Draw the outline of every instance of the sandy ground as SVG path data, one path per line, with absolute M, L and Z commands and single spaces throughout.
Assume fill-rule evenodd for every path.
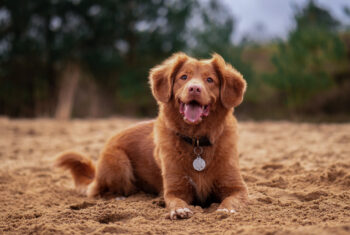
M 86 153 L 96 160 L 99 152 L 106 140 L 117 131 L 137 121 L 130 119 L 79 120 L 60 122 L 45 119 L 29 120 L 11 120 L 0 117 L 0 233 L 11 234 L 92 234 L 109 233 L 156 234 L 205 234 L 209 233 L 222 234 L 350 234 L 350 124 L 300 124 L 285 122 L 240 122 L 240 140 L 239 144 L 242 173 L 249 189 L 250 205 L 238 213 L 230 215 L 214 212 L 218 205 L 214 204 L 209 208 L 203 209 L 199 207 L 194 208 L 195 214 L 192 218 L 187 220 L 171 221 L 165 218 L 167 211 L 164 207 L 164 200 L 160 197 L 140 193 L 123 200 L 88 199 L 75 192 L 69 173 L 52 167 L 52 160 L 58 152 L 69 149 L 75 149 Z

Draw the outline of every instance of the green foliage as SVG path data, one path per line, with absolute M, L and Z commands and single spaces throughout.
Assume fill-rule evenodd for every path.
M 210 58 L 212 53 L 217 52 L 243 74 L 248 84 L 248 88 L 242 110 L 259 115 L 269 116 L 273 113 L 284 113 L 306 106 L 308 102 L 326 94 L 334 100 L 325 105 L 329 107 L 336 102 L 339 110 L 349 110 L 346 104 L 348 91 L 341 87 L 350 87 L 349 76 L 350 46 L 349 33 L 343 31 L 349 28 L 339 24 L 328 12 L 311 1 L 302 9 L 296 9 L 295 20 L 295 27 L 284 42 L 270 42 L 266 44 L 253 44 L 248 40 L 238 45 L 232 44 L 232 38 L 235 28 L 235 20 L 225 6 L 214 0 L 205 1 L 167 0 L 102 0 L 98 1 L 86 0 L 3 0 L 0 4 L 0 114 L 15 116 L 50 116 L 54 114 L 62 75 L 69 63 L 81 66 L 83 86 L 92 83 L 92 87 L 98 87 L 94 94 L 100 94 L 99 98 L 107 100 L 108 105 L 116 114 L 153 115 L 156 111 L 156 104 L 150 93 L 147 78 L 149 69 L 177 51 L 184 51 L 195 57 Z M 343 104 L 339 104 L 337 93 L 343 94 Z M 85 106 L 90 101 L 85 99 L 80 105 Z M 345 7 L 344 12 L 350 16 L 350 9 Z
M 182 36 L 194 5 L 196 1 L 140 0 L 121 1 L 107 0 L 96 1 L 88 0 L 65 0 L 55 1 L 39 0 L 35 1 L 15 0 L 9 0 L 1 2 L 0 11 L 6 16 L 4 20 L 0 21 L 0 57 L 0 101 L 1 105 L 0 112 L 12 115 L 34 115 L 42 113 L 52 113 L 49 107 L 54 107 L 59 86 L 60 72 L 67 63 L 78 62 L 86 72 L 94 74 L 97 83 L 109 93 L 116 93 L 115 99 L 122 99 L 137 93 L 141 90 L 145 93 L 144 89 L 147 85 L 147 72 L 150 67 L 175 51 L 184 50 L 186 46 L 186 41 Z M 45 91 L 37 91 L 41 89 L 49 89 Z M 14 98 L 15 93 L 21 94 Z M 148 101 L 153 102 L 149 97 Z
M 272 61 L 276 68 L 275 73 L 266 76 L 267 81 L 280 92 L 285 101 L 289 107 L 294 107 L 302 105 L 311 97 L 321 91 L 330 88 L 334 83 L 332 78 L 332 74 L 337 67 L 340 61 L 344 60 L 345 56 L 344 46 L 338 35 L 337 30 L 338 22 L 332 18 L 330 14 L 325 10 L 315 5 L 311 0 L 306 7 L 297 13 L 295 17 L 296 23 L 296 28 L 290 34 L 287 42 L 280 43 L 278 53 L 273 56 Z

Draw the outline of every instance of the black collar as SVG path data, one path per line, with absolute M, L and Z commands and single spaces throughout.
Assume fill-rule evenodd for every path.
M 196 146 L 198 143 L 198 146 L 204 147 L 202 146 L 211 146 L 212 144 L 208 138 L 208 137 L 205 136 L 196 138 L 194 137 L 192 138 L 188 136 L 183 135 L 179 133 L 177 133 L 175 134 L 181 138 L 181 139 L 190 144 L 194 146 Z

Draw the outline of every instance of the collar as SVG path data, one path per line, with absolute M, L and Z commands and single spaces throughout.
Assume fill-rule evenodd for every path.
M 209 138 L 205 136 L 199 137 L 198 138 L 186 136 L 179 133 L 176 133 L 177 137 L 178 136 L 184 141 L 193 146 L 195 146 L 196 145 L 201 147 L 206 146 L 212 146 L 212 144 L 209 139 Z

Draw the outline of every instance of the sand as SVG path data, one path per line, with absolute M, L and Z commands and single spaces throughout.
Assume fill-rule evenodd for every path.
M 315 124 L 280 122 L 240 122 L 239 128 L 240 134 L 239 146 L 242 174 L 249 188 L 250 203 L 246 208 L 235 214 L 224 214 L 216 212 L 217 204 L 213 204 L 208 208 L 194 207 L 194 217 L 187 220 L 172 221 L 166 218 L 167 211 L 164 207 L 164 201 L 161 197 L 139 193 L 122 200 L 89 199 L 76 193 L 69 173 L 52 167 L 52 161 L 57 153 L 69 149 L 75 149 L 86 153 L 96 160 L 99 152 L 107 139 L 114 133 L 140 120 L 119 118 L 98 120 L 75 120 L 67 122 L 59 122 L 47 119 L 25 120 L 12 120 L 2 117 L 0 123 L 0 234 L 98 234 L 102 233 L 137 234 L 261 234 L 350 234 L 350 124 Z

